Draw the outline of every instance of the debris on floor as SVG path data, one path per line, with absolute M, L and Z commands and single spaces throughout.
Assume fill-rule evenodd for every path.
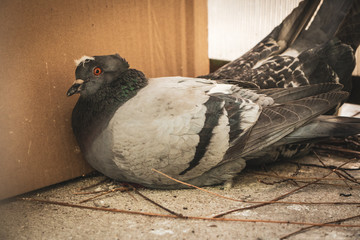
M 182 190 L 154 190 L 112 181 L 98 174 L 81 178 L 24 195 L 1 203 L 0 208 L 0 239 L 6 239 L 73 239 L 151 239 L 163 237 L 169 239 L 228 239 L 232 238 L 265 239 L 301 239 L 305 238 L 348 239 L 356 239 L 360 237 L 360 163 L 354 155 L 345 157 L 327 153 L 315 148 L 313 154 L 290 162 L 280 162 L 257 168 L 250 168 L 240 173 L 231 189 L 225 189 L 221 186 Z

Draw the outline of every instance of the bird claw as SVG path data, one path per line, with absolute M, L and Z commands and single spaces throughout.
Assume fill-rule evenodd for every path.
M 223 184 L 223 189 L 227 191 L 231 189 L 233 186 L 233 179 L 232 179 L 225 181 Z

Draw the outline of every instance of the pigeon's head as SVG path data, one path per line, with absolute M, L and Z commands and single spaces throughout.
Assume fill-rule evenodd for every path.
M 129 68 L 129 65 L 125 59 L 116 54 L 113 55 L 97 56 L 92 57 L 84 56 L 78 60 L 74 60 L 77 66 L 75 74 L 76 80 L 67 92 L 68 96 L 78 93 L 85 96 L 94 94 L 99 88 L 110 83 L 114 80 L 118 78 L 121 74 Z

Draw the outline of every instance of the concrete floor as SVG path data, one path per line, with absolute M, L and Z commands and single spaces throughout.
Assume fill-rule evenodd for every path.
M 17 199 L 11 199 L 0 203 L 0 239 L 278 239 L 286 235 L 307 226 L 302 225 L 283 223 L 245 222 L 200 220 L 145 216 L 125 213 L 118 213 L 76 208 L 37 202 L 30 202 Z M 324 223 L 353 216 L 360 215 L 360 185 L 350 181 L 337 180 L 338 176 L 333 173 L 328 177 L 335 180 L 324 180 L 306 187 L 286 197 L 281 201 L 300 202 L 358 202 L 352 205 L 338 204 L 326 204 L 322 205 L 314 204 L 273 204 L 261 207 L 235 212 L 225 216 L 225 218 L 316 223 Z M 264 168 L 248 169 L 239 175 L 233 187 L 229 190 L 224 190 L 219 186 L 206 189 L 228 197 L 250 201 L 268 201 L 304 185 L 303 181 L 315 181 L 307 178 L 322 177 L 332 170 L 283 162 L 269 165 Z M 79 202 L 94 195 L 74 195 L 80 189 L 105 179 L 101 174 L 77 179 L 27 194 L 20 197 L 43 199 L 94 207 L 113 208 L 133 211 L 169 214 L 134 192 L 114 192 L 84 203 Z M 187 190 L 152 190 L 139 188 L 139 192 L 151 199 L 171 210 L 186 216 L 195 216 L 210 217 L 231 209 L 254 205 L 223 199 L 195 189 Z M 356 225 L 358 227 L 314 227 L 287 239 L 360 239 L 360 217 L 339 224 Z M 326 165 L 340 166 L 346 159 L 334 156 L 326 157 L 320 157 Z M 116 183 L 109 181 L 85 191 L 104 190 L 119 187 Z M 315 156 L 309 156 L 295 161 L 301 163 L 321 164 Z M 294 181 L 266 176 L 260 174 L 266 174 L 284 176 L 294 176 L 298 178 Z M 349 170 L 348 173 L 360 181 L 360 170 Z M 352 169 L 360 168 L 360 161 L 343 166 Z

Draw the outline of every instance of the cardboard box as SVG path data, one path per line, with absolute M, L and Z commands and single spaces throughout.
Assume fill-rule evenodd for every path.
M 89 172 L 91 169 L 82 158 L 71 129 L 71 111 L 78 97 L 67 98 L 65 93 L 74 80 L 75 65 L 73 60 L 85 55 L 100 55 L 118 53 L 129 61 L 131 67 L 142 70 L 148 77 L 175 75 L 194 76 L 208 73 L 207 40 L 207 0 L 170 0 L 104 1 L 97 0 L 16 1 L 7 0 L 2 2 L 0 13 L 0 61 L 2 71 L 0 93 L 0 200 L 9 197 L 73 178 Z

